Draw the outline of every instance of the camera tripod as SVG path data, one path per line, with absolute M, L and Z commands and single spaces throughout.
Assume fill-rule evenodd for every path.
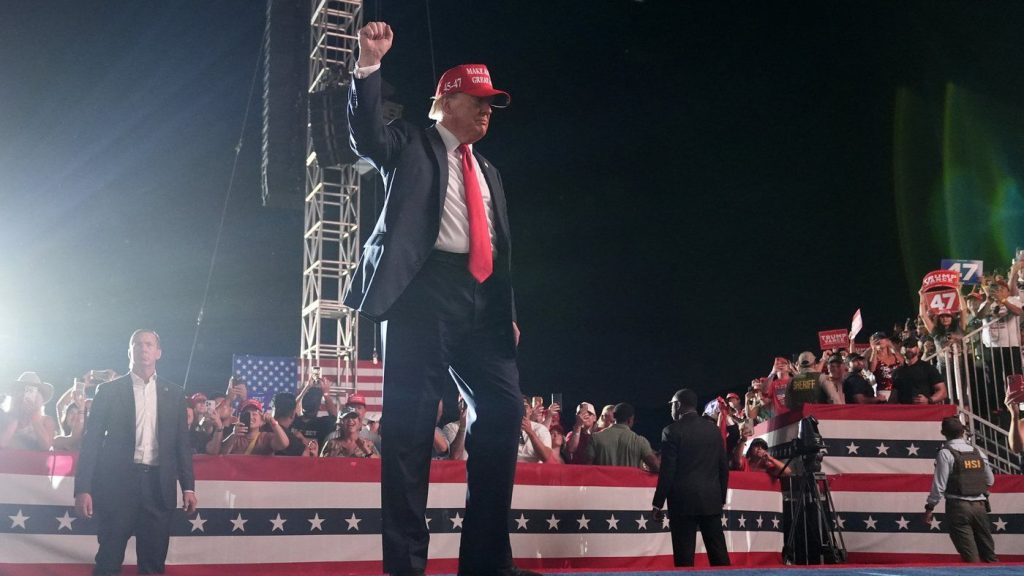
M 835 509 L 826 474 L 820 472 L 820 453 L 802 456 L 803 470 L 789 478 L 788 487 L 784 483 L 785 516 L 789 523 L 783 550 L 784 561 L 789 564 L 808 565 L 846 563 L 847 553 L 842 533 L 835 520 Z M 792 457 L 785 467 L 789 467 Z

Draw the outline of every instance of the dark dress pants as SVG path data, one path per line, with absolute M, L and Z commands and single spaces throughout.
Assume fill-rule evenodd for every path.
M 670 526 L 672 541 L 674 562 L 675 566 L 693 566 L 696 546 L 696 532 L 700 530 L 706 549 L 710 566 L 730 566 L 730 561 L 722 527 L 720 513 L 710 515 L 670 515 Z
M 173 510 L 165 507 L 162 495 L 158 468 L 135 465 L 127 478 L 112 479 L 109 485 L 98 487 L 94 500 L 99 548 L 96 556 L 93 574 L 97 576 L 120 573 L 130 536 L 136 536 L 136 551 L 139 574 L 163 574 L 165 567 Z
M 512 567 L 507 521 L 512 493 L 522 409 L 508 300 L 508 280 L 496 275 L 479 285 L 467 271 L 464 256 L 435 253 L 419 272 L 382 325 L 384 344 L 384 376 L 382 438 L 382 532 L 384 571 L 390 574 L 418 574 L 425 570 L 429 535 L 424 518 L 427 498 L 432 444 L 439 400 L 444 399 L 446 407 L 454 407 L 460 388 L 470 410 L 466 447 L 469 456 L 467 464 L 467 498 L 458 570 L 463 574 L 492 574 Z

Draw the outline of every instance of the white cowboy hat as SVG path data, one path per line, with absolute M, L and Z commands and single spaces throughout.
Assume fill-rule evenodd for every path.
M 42 396 L 44 404 L 50 401 L 54 394 L 54 387 L 49 383 L 43 381 L 36 372 L 26 371 L 21 374 L 16 381 L 4 383 L 0 387 L 0 393 L 11 395 L 16 395 L 21 393 L 26 387 L 31 386 L 37 388 Z

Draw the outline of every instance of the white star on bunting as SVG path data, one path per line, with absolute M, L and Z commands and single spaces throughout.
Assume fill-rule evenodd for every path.
M 547 519 L 548 526 L 549 530 L 558 530 L 560 520 L 553 513 L 551 518 Z
M 589 524 L 590 520 L 583 513 L 580 518 L 577 520 L 579 529 L 584 529 L 589 530 Z
M 777 529 L 779 527 L 780 523 L 780 519 L 777 517 L 773 517 L 771 521 L 772 523 L 772 527 Z
M 758 528 L 762 527 L 764 521 L 763 517 L 759 515 L 755 520 Z
M 245 523 L 249 521 L 243 518 L 240 512 L 235 519 L 230 520 L 233 526 L 232 528 L 232 532 L 237 531 L 245 532 Z
M 610 518 L 606 521 L 608 524 L 608 530 L 618 530 L 618 524 L 619 520 L 612 514 Z
M 648 520 L 642 513 L 636 521 L 638 525 L 638 530 L 646 530 Z
M 877 448 L 876 448 L 878 452 L 878 455 L 888 455 L 888 453 L 889 447 L 882 442 L 882 444 L 881 442 Z
M 15 516 L 8 516 L 12 521 L 11 528 L 20 527 L 23 529 L 27 529 L 26 525 L 26 521 L 31 518 L 28 516 L 24 516 L 20 508 Z
M 200 531 L 201 532 L 205 532 L 205 526 L 206 520 L 202 518 L 200 513 L 197 513 L 195 518 L 188 520 L 191 524 L 191 528 L 190 532 Z
M 932 520 L 930 522 L 930 530 L 939 530 L 941 522 L 939 521 L 933 516 Z
M 517 525 L 516 530 L 522 529 L 524 530 L 528 528 L 527 527 L 528 519 L 526 518 L 524 513 L 521 513 L 520 517 L 514 520 Z
M 873 518 L 870 514 L 868 518 L 868 519 L 864 521 L 866 525 L 866 529 L 871 529 L 876 530 L 877 528 L 876 527 L 877 521 L 873 519 Z
M 354 530 L 359 531 L 359 524 L 362 520 L 356 516 L 354 512 L 353 512 L 350 518 L 344 519 L 347 524 L 347 530 Z
M 432 517 L 431 519 L 428 514 L 424 516 L 425 522 L 425 524 L 428 530 L 429 530 L 430 526 L 430 522 L 432 521 Z
M 858 454 L 859 446 L 854 443 L 851 441 L 852 442 L 848 445 L 846 447 L 848 451 L 848 455 L 854 454 Z
M 670 526 L 670 521 L 668 516 L 667 514 L 663 516 L 662 521 L 662 528 L 667 530 Z
M 727 527 L 728 523 L 727 516 L 723 513 L 722 517 L 721 518 L 721 523 L 722 527 Z
M 746 527 L 746 519 L 744 515 L 739 516 L 739 527 L 744 528 Z
M 840 529 L 844 529 L 845 527 L 845 519 L 838 515 L 836 515 L 836 523 Z
M 909 524 L 909 520 L 906 520 L 902 514 L 896 522 L 898 526 L 898 530 L 909 530 L 908 526 Z
M 72 525 L 73 521 L 78 518 L 70 516 L 68 511 L 66 509 L 64 515 L 61 517 L 57 517 L 56 519 L 59 523 L 58 531 L 66 528 L 70 531 L 73 531 Z
M 449 519 L 453 523 L 452 529 L 458 528 L 461 529 L 463 528 L 463 519 L 458 512 L 455 516 Z
M 284 525 L 287 520 L 281 518 L 280 513 L 278 513 L 275 519 L 271 519 L 270 521 L 273 525 L 272 532 L 278 530 L 284 532 Z
M 314 517 L 307 520 L 311 524 L 310 531 L 317 530 L 322 531 L 322 523 L 326 520 L 319 517 L 317 512 Z
M 1008 523 L 998 516 L 997 521 L 992 522 L 996 529 L 996 531 L 1005 531 Z
M 916 456 L 918 455 L 919 447 L 912 443 L 907 447 L 908 452 L 908 456 Z

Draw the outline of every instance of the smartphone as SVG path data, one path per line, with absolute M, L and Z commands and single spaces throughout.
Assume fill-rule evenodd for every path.
M 543 408 L 544 406 L 543 397 L 538 396 L 534 396 L 533 398 L 532 396 L 532 404 L 534 408 Z
M 1011 374 L 1006 377 L 1006 395 L 1008 396 L 1012 394 L 1019 393 L 1024 389 L 1024 375 L 1018 374 Z
M 205 403 L 207 412 L 211 412 L 215 410 L 216 410 L 217 405 L 217 401 L 215 400 L 206 400 Z
M 562 407 L 562 393 L 552 393 L 551 396 L 551 404 L 557 404 Z

